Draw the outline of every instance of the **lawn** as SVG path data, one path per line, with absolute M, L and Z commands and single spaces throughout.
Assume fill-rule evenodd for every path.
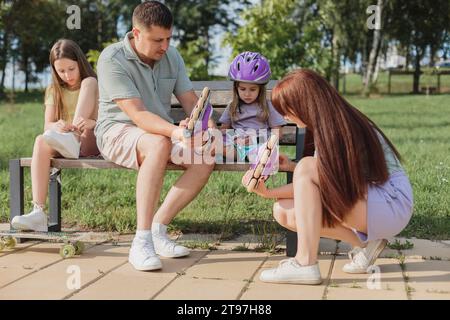
M 410 177 L 414 189 L 415 211 L 412 221 L 402 234 L 403 236 L 433 239 L 450 239 L 450 95 L 421 96 L 405 95 L 381 96 L 377 98 L 365 99 L 351 94 L 348 99 L 377 123 L 391 139 L 404 157 L 404 165 Z M 76 225 L 80 228 L 127 232 L 133 231 L 136 225 L 134 188 L 136 177 L 136 172 L 124 170 L 64 170 L 62 177 L 62 209 L 63 221 L 66 226 Z M 179 230 L 183 232 L 220 233 L 227 235 L 245 232 L 259 232 L 268 227 L 273 228 L 271 213 L 272 202 L 247 193 L 240 183 L 241 173 L 224 173 L 214 172 L 207 185 L 197 198 L 176 217 L 171 226 L 172 230 Z M 38 93 L 21 96 L 13 104 L 0 101 L 0 222 L 7 222 L 9 218 L 9 189 L 8 159 L 31 156 L 35 136 L 42 132 L 43 124 L 42 95 Z M 29 169 L 25 169 L 26 212 L 31 208 L 31 186 Z M 168 172 L 165 179 L 163 197 L 180 174 L 179 172 Z M 280 185 L 285 182 L 285 174 L 279 174 L 270 181 L 270 185 Z M 290 148 L 283 150 L 292 155 L 294 150 Z

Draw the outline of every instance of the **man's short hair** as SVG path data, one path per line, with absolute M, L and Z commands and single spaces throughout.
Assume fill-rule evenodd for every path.
M 169 8 L 160 2 L 156 1 L 145 1 L 139 5 L 135 8 L 133 13 L 132 22 L 134 27 L 140 26 L 142 27 L 149 28 L 154 25 L 168 29 L 172 28 L 173 22 L 173 17 L 171 12 Z

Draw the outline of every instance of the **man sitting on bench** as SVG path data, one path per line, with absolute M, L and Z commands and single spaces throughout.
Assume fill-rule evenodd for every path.
M 148 1 L 136 6 L 133 15 L 133 28 L 121 42 L 110 45 L 102 53 L 98 62 L 99 94 L 99 115 L 95 132 L 99 149 L 104 158 L 115 163 L 138 171 L 136 189 L 137 231 L 130 250 L 129 261 L 137 270 L 154 270 L 162 267 L 159 257 L 181 257 L 190 254 L 188 249 L 170 240 L 167 235 L 167 226 L 176 215 L 197 196 L 207 181 L 214 167 L 214 164 L 183 164 L 186 170 L 172 187 L 158 210 L 156 210 L 162 187 L 166 165 L 170 158 L 172 145 L 171 138 L 183 140 L 183 127 L 174 125 L 170 115 L 172 92 L 176 96 L 186 113 L 189 114 L 198 100 L 186 72 L 184 62 L 178 51 L 169 44 L 172 34 L 173 17 L 169 9 L 164 5 L 156 1 Z M 214 125 L 211 120 L 210 126 Z

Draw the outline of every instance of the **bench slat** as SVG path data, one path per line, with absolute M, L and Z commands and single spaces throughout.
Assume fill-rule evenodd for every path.
M 102 158 L 81 158 L 76 160 L 74 159 L 53 158 L 51 161 L 51 167 L 61 169 L 126 169 L 114 163 L 107 161 Z M 216 164 L 214 171 L 247 171 L 249 168 L 249 164 Z M 21 158 L 20 163 L 21 167 L 31 167 L 31 158 Z M 175 164 L 169 163 L 166 168 L 166 170 L 184 170 L 184 168 Z

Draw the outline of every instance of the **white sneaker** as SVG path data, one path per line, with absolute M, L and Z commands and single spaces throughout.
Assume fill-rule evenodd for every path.
M 156 253 L 160 256 L 170 258 L 174 258 L 186 256 L 190 254 L 189 249 L 171 240 L 166 236 L 162 235 L 157 235 L 153 234 L 153 240 L 155 248 Z
M 145 271 L 160 269 L 162 268 L 162 264 L 160 260 L 156 254 L 152 242 L 148 240 L 144 240 L 135 238 L 130 249 L 129 254 L 129 261 L 133 266 L 136 270 Z
M 351 262 L 344 265 L 343 270 L 344 272 L 354 274 L 367 273 L 367 269 L 374 264 L 375 261 L 384 249 L 387 244 L 387 239 L 381 239 L 379 240 L 369 241 L 365 248 L 356 247 L 349 252 L 349 257 Z
M 46 141 L 48 145 L 58 152 L 65 158 L 74 159 L 78 159 L 80 150 L 80 144 L 75 137 L 74 133 L 70 132 L 65 133 L 59 132 L 52 130 L 46 130 L 43 135 L 44 140 Z
M 320 284 L 322 280 L 318 263 L 308 266 L 302 266 L 293 258 L 288 258 L 290 259 L 285 259 L 280 262 L 278 267 L 276 268 L 263 271 L 260 276 L 260 280 L 264 282 L 279 283 L 302 284 L 307 284 L 311 285 Z
M 41 232 L 48 232 L 47 216 L 43 210 L 43 208 L 37 205 L 34 205 L 34 209 L 28 214 L 14 217 L 11 222 L 11 228 L 18 230 L 29 230 Z

